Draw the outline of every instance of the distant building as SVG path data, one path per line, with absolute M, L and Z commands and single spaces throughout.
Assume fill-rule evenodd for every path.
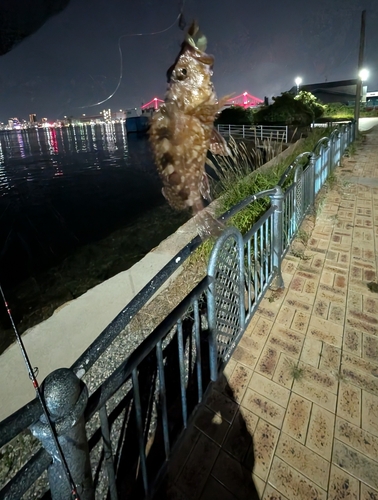
M 126 115 L 125 112 L 126 111 L 120 110 L 116 112 L 114 112 L 111 114 L 112 118 L 112 120 L 117 121 L 121 121 L 125 120 Z
M 376 109 L 378 108 L 378 91 L 373 91 L 375 92 L 367 92 L 366 97 L 366 108 L 367 110 Z
M 355 103 L 357 79 L 349 79 L 351 80 L 346 80 L 331 82 L 326 82 L 311 84 L 301 84 L 298 89 L 310 92 L 323 103 L 326 104 L 338 102 L 348 105 L 352 105 Z M 366 101 L 367 86 L 362 86 L 362 102 Z M 290 89 L 290 93 L 297 94 L 297 86 L 295 86 Z
M 8 129 L 20 129 L 21 127 L 20 123 L 18 119 L 19 118 L 13 117 L 15 118 L 9 118 L 8 121 Z
M 29 114 L 29 123 L 31 124 L 35 124 L 37 123 L 36 114 L 32 113 L 34 114 Z
M 109 109 L 105 110 L 104 110 L 101 112 L 100 113 L 102 114 L 104 122 L 105 121 L 111 121 L 112 115 L 110 107 Z

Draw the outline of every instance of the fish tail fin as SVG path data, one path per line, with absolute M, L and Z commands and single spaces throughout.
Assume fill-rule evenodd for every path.
M 194 217 L 199 235 L 203 241 L 211 237 L 218 237 L 221 235 L 225 228 L 224 224 L 216 219 L 206 210 L 201 210 L 203 211 L 198 212 Z
M 196 20 L 194 20 L 189 28 L 185 39 L 188 44 L 197 49 L 203 52 L 206 50 L 207 44 L 207 39 L 205 35 L 204 35 L 200 32 L 198 24 Z

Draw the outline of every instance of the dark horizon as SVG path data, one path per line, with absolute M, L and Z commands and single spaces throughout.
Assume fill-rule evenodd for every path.
M 84 0 L 71 0 L 65 9 L 52 17 L 37 31 L 0 58 L 1 69 L 0 88 L 3 98 L 0 105 L 0 122 L 6 122 L 10 117 L 27 118 L 32 113 L 37 113 L 37 118 L 60 119 L 65 115 L 96 114 L 105 107 L 115 110 L 137 107 L 155 97 L 163 98 L 166 86 L 165 73 L 176 57 L 183 35 L 177 21 L 181 6 L 176 0 L 163 0 L 157 8 L 152 0 L 136 3 L 129 0 L 92 1 L 90 8 Z M 277 0 L 268 2 L 256 1 L 253 5 L 245 0 L 237 0 L 232 6 L 197 0 L 185 0 L 183 11 L 187 24 L 195 17 L 208 40 L 207 51 L 215 56 L 213 81 L 219 97 L 231 93 L 239 94 L 245 91 L 262 99 L 266 96 L 270 98 L 293 87 L 295 76 L 301 76 L 304 84 L 311 84 L 316 82 L 352 79 L 356 77 L 361 13 L 363 9 L 367 10 L 365 65 L 371 72 L 367 83 L 369 91 L 378 90 L 378 33 L 374 28 L 378 20 L 378 8 L 373 0 L 335 0 L 331 9 L 327 0 L 321 0 L 303 10 L 303 3 L 298 0 L 291 0 L 284 5 Z M 121 46 L 123 54 L 123 78 L 115 96 L 98 106 L 91 105 L 107 98 L 117 88 L 120 72 L 118 38 L 123 35 Z M 155 33 L 160 31 L 164 33 L 140 36 L 139 33 Z

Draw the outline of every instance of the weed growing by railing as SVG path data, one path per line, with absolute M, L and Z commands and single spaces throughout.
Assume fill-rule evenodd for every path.
M 249 196 L 275 187 L 286 170 L 297 158 L 303 152 L 312 151 L 320 139 L 331 134 L 334 128 L 313 128 L 308 137 L 302 139 L 292 153 L 272 168 L 262 171 L 258 170 L 262 165 L 255 162 L 259 157 L 259 153 L 254 152 L 243 143 L 237 143 L 232 137 L 229 144 L 232 153 L 231 157 L 223 156 L 216 156 L 216 162 L 211 162 L 219 180 L 212 182 L 212 195 L 219 200 L 216 210 L 216 216 L 219 216 Z M 269 206 L 269 197 L 257 200 L 249 205 L 230 219 L 229 224 L 238 228 L 243 235 L 261 216 Z M 211 239 L 204 242 L 194 255 L 194 261 L 201 260 L 205 263 L 215 242 Z M 293 178 L 290 174 L 283 184 L 284 188 L 292 182 Z M 267 150 L 274 151 L 271 141 L 266 141 Z M 272 155 L 267 161 L 273 159 L 276 155 Z M 304 163 L 307 158 L 303 158 Z
M 330 135 L 333 129 L 315 129 L 307 137 L 303 139 L 295 150 L 273 168 L 268 171 L 261 172 L 251 167 L 247 175 L 245 174 L 248 170 L 245 165 L 248 159 L 244 156 L 244 161 L 242 165 L 234 165 L 231 173 L 227 170 L 228 164 L 227 157 L 218 157 L 218 172 L 221 172 L 223 176 L 219 182 L 215 194 L 220 194 L 219 213 L 223 213 L 247 197 L 261 191 L 275 187 L 286 168 L 293 163 L 300 153 L 307 151 L 312 151 L 320 138 Z M 266 207 L 262 204 L 261 208 L 256 214 L 257 219 Z M 243 228 L 238 226 L 236 220 L 231 222 L 243 232 Z

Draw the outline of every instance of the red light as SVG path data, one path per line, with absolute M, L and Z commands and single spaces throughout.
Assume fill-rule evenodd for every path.
M 153 108 L 157 109 L 159 105 L 159 103 L 163 103 L 164 101 L 156 97 L 150 101 L 142 106 L 141 107 L 142 110 L 151 107 L 155 107 Z
M 235 97 L 232 97 L 228 102 L 232 104 L 235 104 L 244 107 L 244 108 L 258 105 L 259 104 L 264 102 L 260 99 L 254 96 L 253 96 L 247 92 L 245 92 Z

